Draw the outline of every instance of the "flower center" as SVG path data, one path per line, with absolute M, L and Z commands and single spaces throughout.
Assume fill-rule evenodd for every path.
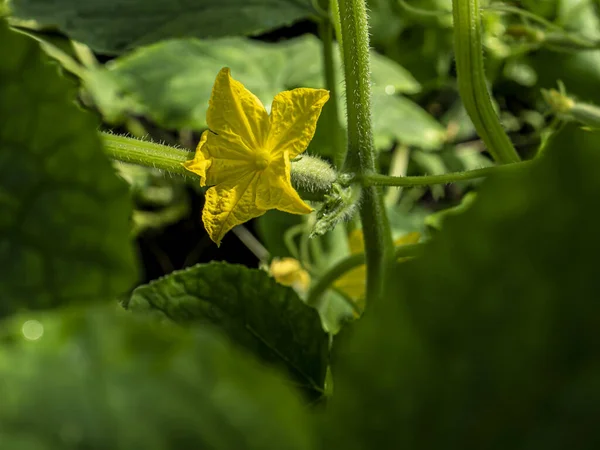
M 256 152 L 255 157 L 255 166 L 257 170 L 263 170 L 267 168 L 271 161 L 271 156 L 269 152 L 263 149 L 260 149 Z

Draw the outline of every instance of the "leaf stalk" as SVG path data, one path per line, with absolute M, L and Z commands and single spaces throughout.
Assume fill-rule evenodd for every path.
M 393 186 L 404 187 L 425 186 L 441 184 L 446 184 L 482 178 L 498 173 L 502 173 L 525 167 L 531 165 L 531 161 L 514 163 L 459 172 L 438 175 L 422 176 L 404 176 L 400 177 L 375 174 L 361 176 L 354 180 L 359 182 L 364 186 Z

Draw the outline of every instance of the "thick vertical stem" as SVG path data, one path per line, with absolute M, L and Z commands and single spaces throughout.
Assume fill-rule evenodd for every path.
M 348 153 L 345 167 L 359 176 L 376 174 L 376 154 L 372 135 L 370 71 L 368 26 L 365 0 L 339 0 L 339 8 L 341 28 L 346 90 L 348 125 Z M 394 261 L 392 240 L 381 188 L 372 186 L 365 188 L 360 208 L 360 214 L 365 242 L 367 269 L 367 301 L 371 303 L 382 297 L 386 277 L 389 268 Z
M 486 84 L 481 37 L 481 14 L 478 0 L 453 0 L 455 54 L 459 91 L 465 107 L 479 135 L 486 145 L 488 150 L 494 159 L 500 163 L 507 163 L 518 162 L 520 159 L 508 136 L 503 128 L 495 111 Z

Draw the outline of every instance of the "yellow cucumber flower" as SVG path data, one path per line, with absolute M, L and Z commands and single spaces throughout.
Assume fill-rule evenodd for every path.
M 200 175 L 200 186 L 213 186 L 207 189 L 202 217 L 206 230 L 213 241 L 219 244 L 226 233 L 235 226 L 261 215 L 271 208 L 294 214 L 308 214 L 313 209 L 305 203 L 291 185 L 290 160 L 305 151 L 314 134 L 322 107 L 329 98 L 329 92 L 321 89 L 300 88 L 275 95 L 269 115 L 258 98 L 232 77 L 228 68 L 223 68 L 217 75 L 211 96 L 207 113 L 208 130 L 203 133 L 193 160 L 184 163 L 188 170 Z

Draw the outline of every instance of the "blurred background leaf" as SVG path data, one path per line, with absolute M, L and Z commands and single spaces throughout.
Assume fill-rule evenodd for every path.
M 203 41 L 191 39 L 165 41 L 139 50 L 111 61 L 104 70 L 93 71 L 87 79 L 87 87 L 99 109 L 109 118 L 122 118 L 128 113 L 147 116 L 160 125 L 167 128 L 199 130 L 206 128 L 206 111 L 216 73 L 224 66 L 231 67 L 233 75 L 269 107 L 274 96 L 281 91 L 301 87 L 324 87 L 320 41 L 310 34 L 277 43 L 268 43 L 242 38 L 230 38 Z M 396 94 L 420 92 L 420 85 L 405 69 L 383 56 L 372 52 L 372 75 L 374 95 L 374 124 L 377 148 L 388 148 L 394 140 L 426 148 L 438 148 L 444 137 L 444 129 L 415 103 Z M 318 131 L 311 148 L 321 154 L 330 154 L 332 150 L 324 148 L 328 143 L 324 135 L 333 132 L 333 127 L 325 126 Z M 337 49 L 334 54 L 337 79 L 342 80 L 341 65 Z M 343 88 L 338 93 L 343 104 Z
M 74 103 L 75 89 L 69 82 L 58 75 L 58 69 L 39 49 L 37 43 L 14 31 L 9 31 L 3 20 L 0 24 L 0 173 L 0 265 L 0 290 L 5 295 L 0 304 L 0 316 L 26 308 L 48 308 L 67 302 L 79 302 L 113 298 L 131 288 L 135 281 L 134 255 L 130 239 L 129 219 L 131 208 L 126 184 L 118 178 L 104 153 L 96 131 L 97 123 L 90 114 L 84 113 Z
M 327 430 L 331 432 L 328 446 L 350 449 L 380 448 L 459 449 L 594 449 L 600 445 L 600 435 L 595 423 L 600 403 L 600 389 L 597 341 L 600 337 L 600 286 L 597 282 L 597 255 L 600 251 L 596 228 L 598 214 L 595 207 L 600 191 L 600 152 L 600 133 L 590 133 L 571 123 L 550 141 L 544 158 L 533 168 L 489 179 L 466 212 L 445 219 L 443 230 L 429 243 L 420 257 L 397 266 L 386 301 L 372 306 L 365 318 L 355 324 L 349 339 L 337 343 L 337 355 L 334 367 L 335 395 L 329 404 Z
M 116 53 L 169 38 L 182 37 L 198 37 L 207 38 L 227 36 L 257 34 L 317 14 L 311 0 L 190 0 L 167 2 L 156 0 L 87 0 L 83 2 L 76 0 L 12 0 L 11 4 L 15 17 L 22 20 L 35 20 L 39 25 L 58 28 L 75 40 L 83 42 L 101 53 Z
M 191 331 L 167 325 L 132 319 L 112 309 L 92 308 L 31 314 L 15 317 L 3 325 L 0 349 L 0 437 L 3 448 L 14 450 L 60 449 L 121 450 L 138 448 L 162 450 L 188 448 L 224 450 L 312 449 L 311 423 L 298 398 L 273 371 L 233 348 L 222 335 L 207 327 Z

